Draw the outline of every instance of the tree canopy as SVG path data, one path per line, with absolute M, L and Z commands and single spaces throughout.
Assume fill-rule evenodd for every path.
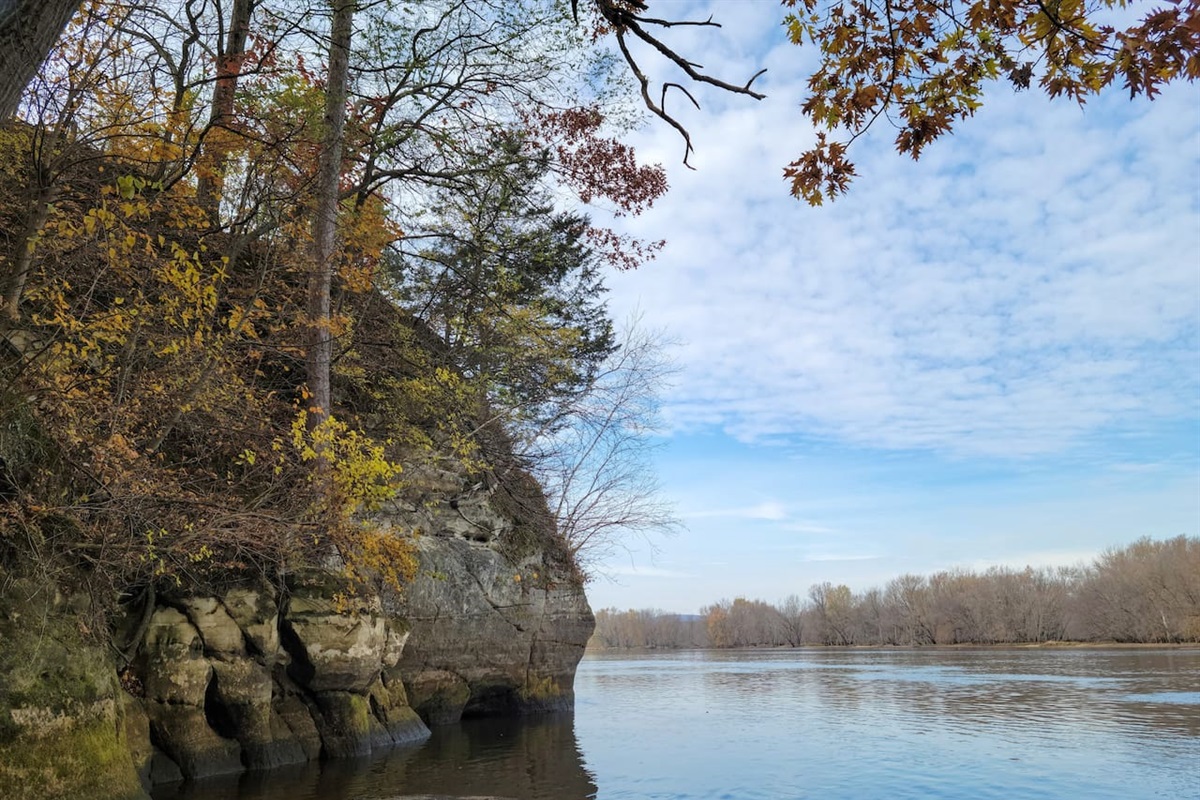
M 420 4 L 253 0 L 96 0 L 74 16 L 25 91 L 18 116 L 0 127 L 0 420 L 0 559 L 13 550 L 85 561 L 109 598 L 131 584 L 195 580 L 250 567 L 268 572 L 338 556 L 351 574 L 402 577 L 413 565 L 407 531 L 385 536 L 370 521 L 384 503 L 424 496 L 429 475 L 459 475 L 463 485 L 530 484 L 535 438 L 570 429 L 616 343 L 603 296 L 602 269 L 633 266 L 654 249 L 593 225 L 577 206 L 591 199 L 622 213 L 638 213 L 666 190 L 661 167 L 640 162 L 609 117 L 622 102 L 605 90 L 613 65 L 552 0 L 432 0 Z M 534 513 L 549 515 L 544 497 L 525 489 Z
M 847 148 L 881 119 L 896 128 L 895 145 L 899 152 L 919 159 L 923 149 L 981 107 L 987 82 L 1006 81 L 1021 91 L 1036 87 L 1052 97 L 1065 97 L 1079 102 L 1118 84 L 1133 96 L 1154 97 L 1166 83 L 1200 77 L 1200 0 L 782 0 L 784 25 L 792 44 L 815 48 L 820 56 L 802 110 L 818 131 L 815 144 L 783 169 L 794 195 L 816 206 L 845 192 L 856 171 Z M 650 0 L 571 0 L 571 20 L 560 16 L 559 25 L 573 24 L 594 41 L 611 41 L 628 68 L 646 108 L 683 136 L 685 165 L 693 149 L 689 131 L 666 107 L 672 91 L 696 107 L 698 102 L 686 84 L 707 85 L 760 100 L 765 96 L 753 87 L 761 69 L 741 83 L 715 75 L 696 62 L 693 54 L 677 52 L 662 35 L 675 26 L 721 27 L 715 19 L 674 19 L 653 14 Z M 34 3 L 13 1 L 0 8 L 0 40 L 14 45 L 4 49 L 4 81 L 0 83 L 0 119 L 16 111 L 18 97 L 73 12 L 84 4 L 76 0 Z M 259 0 L 240 0 L 231 7 L 227 45 L 216 41 L 211 51 L 221 66 L 216 81 L 218 95 L 234 83 L 243 58 L 245 20 Z M 390 143 L 366 156 L 365 184 L 397 174 L 371 157 L 385 157 L 404 137 L 402 124 L 391 136 L 372 140 Z M 684 77 L 655 80 L 630 47 L 634 41 L 646 46 Z M 373 71 L 381 86 L 413 67 L 367 47 L 361 51 L 379 64 Z M 412 95 L 383 92 L 375 98 L 378 132 L 383 133 L 387 111 Z M 515 3 L 504 15 L 510 22 L 546 19 L 526 3 Z M 126 13 L 131 6 L 158 7 L 160 2 L 110 2 L 102 2 L 108 13 Z M 592 145 L 571 170 L 615 150 Z M 554 112 L 540 120 L 570 121 L 577 136 L 582 116 Z M 297 16 L 267 8 L 277 24 L 296 25 Z M 218 101 L 209 127 L 219 127 L 228 103 Z M 187 16 L 194 20 L 203 14 L 189 2 Z M 428 29 L 432 40 L 443 27 L 436 24 Z M 372 3 L 364 9 L 392 6 Z
M 739 597 L 714 603 L 688 617 L 651 610 L 618 612 L 615 608 L 598 611 L 595 642 L 604 647 L 733 647 L 799 645 L 864 646 L 985 645 L 1059 641 L 1200 643 L 1200 538 L 1180 536 L 1164 540 L 1140 539 L 1124 547 L 1111 548 L 1087 564 L 1065 567 L 992 567 L 984 571 L 951 569 L 924 576 L 910 573 L 897 576 L 882 586 L 855 592 L 847 586 L 823 582 L 810 586 L 805 599 L 793 593 L 778 604 Z

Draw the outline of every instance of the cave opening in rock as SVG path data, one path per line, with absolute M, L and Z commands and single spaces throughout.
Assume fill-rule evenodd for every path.
M 484 690 L 474 693 L 462 710 L 462 719 L 512 714 L 519 709 L 519 703 L 515 690 L 507 687 L 490 687 Z

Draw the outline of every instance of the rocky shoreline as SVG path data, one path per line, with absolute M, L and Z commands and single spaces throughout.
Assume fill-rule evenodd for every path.
M 148 593 L 116 630 L 113 639 L 126 647 L 104 646 L 81 626 L 81 596 L 26 580 L 7 580 L 0 606 L 1 666 L 0 763 L 14 800 L 79 797 L 94 800 L 142 797 L 155 785 L 324 759 L 360 756 L 425 738 L 431 725 L 453 723 L 464 716 L 513 715 L 571 708 L 575 670 L 594 625 L 581 584 L 538 548 L 517 559 L 499 548 L 500 536 L 467 535 L 435 519 L 425 519 L 435 534 L 417 537 L 418 573 L 401 595 L 354 595 L 333 571 L 290 575 L 281 589 L 261 583 L 238 585 L 218 594 L 195 596 Z M 493 533 L 506 524 L 499 515 L 490 516 Z

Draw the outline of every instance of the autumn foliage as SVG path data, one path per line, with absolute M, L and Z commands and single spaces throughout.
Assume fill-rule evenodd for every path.
M 463 484 L 528 483 L 527 466 L 512 447 L 585 389 L 597 363 L 613 350 L 598 270 L 606 261 L 628 267 L 655 249 L 598 230 L 583 214 L 559 212 L 550 199 L 563 190 L 637 214 L 666 190 L 661 168 L 640 164 L 606 122 L 606 107 L 570 70 L 591 53 L 554 3 L 443 2 L 411 8 L 340 3 L 353 32 L 342 102 L 330 103 L 330 30 L 286 3 L 241 0 L 194 5 L 97 0 L 85 4 L 23 97 L 20 115 L 0 129 L 0 421 L 0 561 L 36 565 L 48 575 L 81 569 L 96 596 L 110 603 L 133 587 L 202 587 L 250 573 L 275 580 L 307 565 L 339 565 L 356 584 L 402 586 L 415 570 L 412 542 L 421 533 L 378 522 L 387 504 L 426 502 L 428 474 L 459 474 Z M 321 311 L 312 304 L 317 269 L 328 270 Z M 344 112 L 344 131 L 329 128 L 330 105 Z
M 819 133 L 815 145 L 785 169 L 793 194 L 815 205 L 844 192 L 856 171 L 846 155 L 847 146 L 882 119 L 896 128 L 895 144 L 898 151 L 918 159 L 926 146 L 981 108 L 986 83 L 1004 80 L 1019 90 L 1036 86 L 1051 97 L 1066 97 L 1080 103 L 1115 84 L 1134 95 L 1154 97 L 1167 82 L 1200 78 L 1200 1 L 1185 0 L 1157 3 L 1131 23 L 1128 11 L 1149 5 L 1143 2 L 1068 0 L 1050 3 L 1039 0 L 881 0 L 783 0 L 791 10 L 784 21 L 792 44 L 815 47 L 820 53 L 819 67 L 808 80 L 809 95 L 802 109 L 819 130 L 844 132 L 847 141 L 834 141 Z

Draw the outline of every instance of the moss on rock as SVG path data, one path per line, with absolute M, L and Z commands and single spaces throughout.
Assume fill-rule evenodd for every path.
M 527 707 L 534 710 L 538 707 L 543 705 L 554 707 L 565 694 L 559 683 L 551 676 L 541 676 L 531 675 L 527 679 L 525 684 L 518 693 Z
M 8 587 L 0 597 L 0 781 L 8 800 L 40 800 L 44 798 L 110 800 L 144 797 L 125 734 L 116 675 L 101 645 L 89 636 L 83 620 L 70 610 L 64 597 L 44 585 L 23 579 L 5 581 L 0 573 L 0 584 Z
M 132 800 L 146 797 L 133 766 L 129 749 L 122 732 L 113 718 L 97 717 L 85 721 L 72 719 L 44 735 L 23 732 L 20 736 L 0 745 L 0 786 L 4 786 L 5 800 Z

